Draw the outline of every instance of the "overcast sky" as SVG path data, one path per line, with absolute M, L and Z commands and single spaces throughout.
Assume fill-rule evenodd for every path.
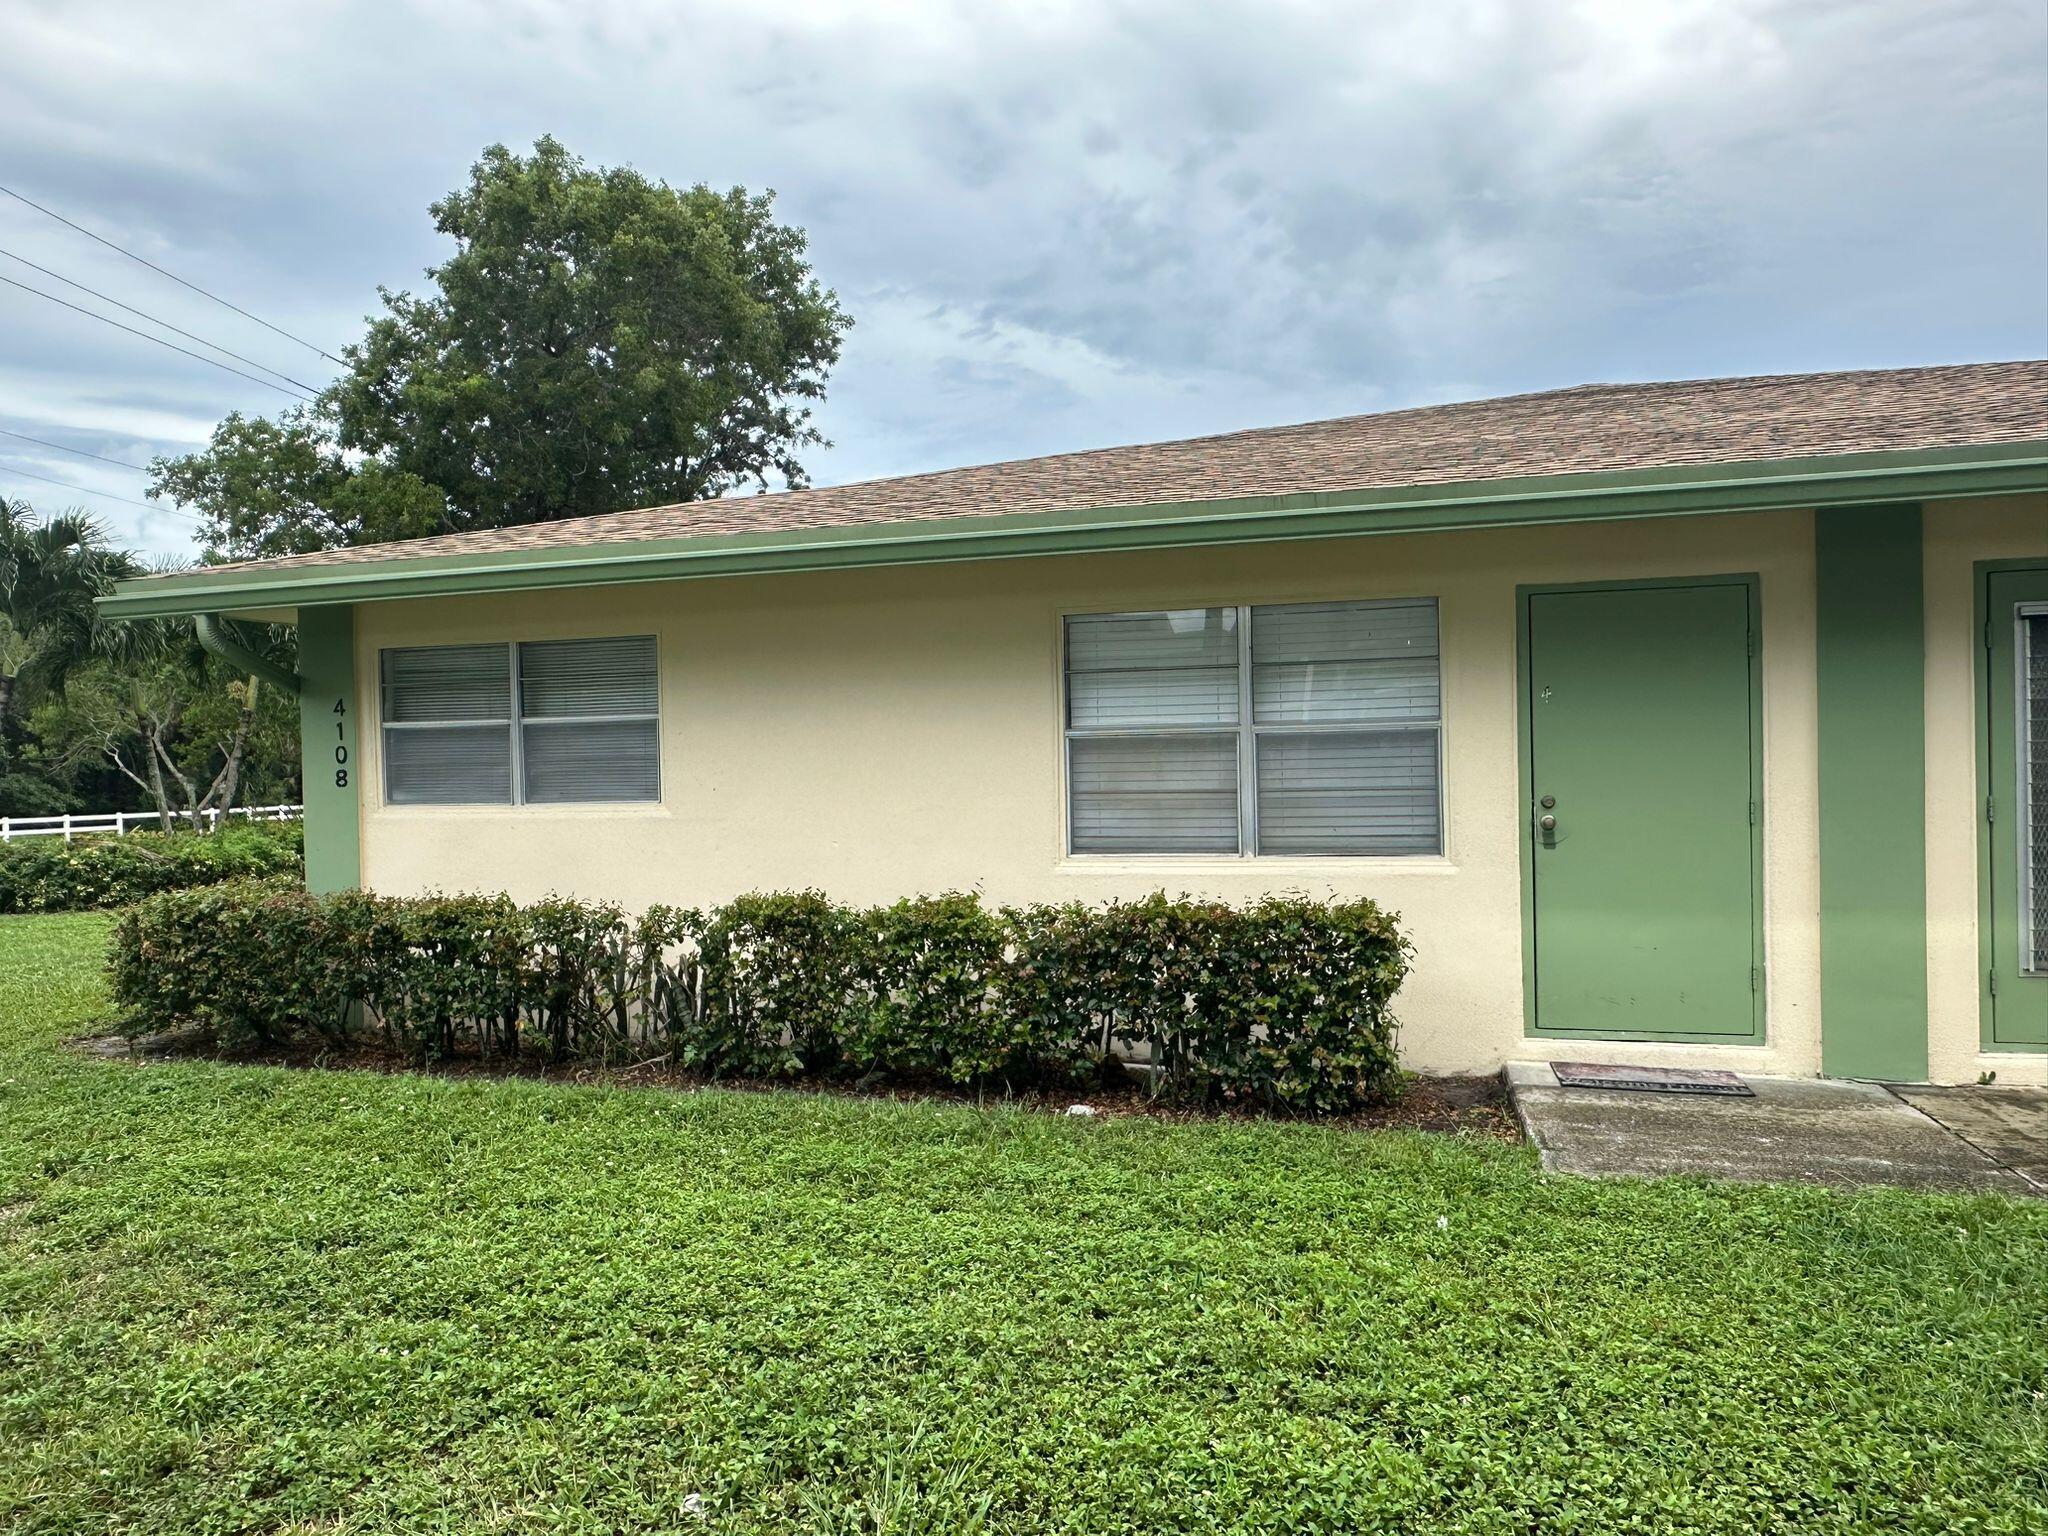
M 595 164 L 627 163 L 671 183 L 772 188 L 856 322 L 819 420 L 836 445 L 809 458 L 818 483 L 1584 382 L 1866 367 L 2048 355 L 2048 6 L 2037 0 L 1374 1 L 1370 4 L 1114 0 L 1023 5 L 682 3 L 672 0 L 187 4 L 7 0 L 0 12 L 0 181 L 333 352 L 358 335 L 378 283 L 410 287 L 445 250 L 424 211 L 493 140 L 522 147 L 549 131 Z M 0 283 L 0 428 L 131 462 L 199 445 L 225 410 L 275 411 L 287 396 L 193 362 Z M 312 385 L 333 365 L 1 197 L 0 246 Z M 36 482 L 33 474 L 140 500 L 143 475 L 0 435 L 0 495 L 97 509 L 126 541 L 162 554 L 189 550 L 191 522 Z M 105 311 L 108 307 L 2 256 L 0 274 Z

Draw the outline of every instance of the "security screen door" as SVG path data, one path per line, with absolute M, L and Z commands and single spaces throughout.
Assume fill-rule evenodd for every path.
M 1989 857 L 1991 1043 L 2000 1046 L 2048 1045 L 2048 568 L 1991 572 L 1988 578 L 1985 626 L 1989 788 L 1986 806 Z
M 1759 1038 L 1761 1025 L 1755 827 L 1758 814 L 1753 583 L 1740 579 L 1531 591 L 1525 598 L 1527 849 L 1532 1026 L 1538 1033 L 1626 1039 L 1722 1040 Z

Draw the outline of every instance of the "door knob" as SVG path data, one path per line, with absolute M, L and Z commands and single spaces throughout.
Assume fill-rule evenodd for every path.
M 1540 830 L 1547 833 L 1556 830 L 1556 817 L 1551 814 L 1545 814 L 1539 817 L 1538 824 Z

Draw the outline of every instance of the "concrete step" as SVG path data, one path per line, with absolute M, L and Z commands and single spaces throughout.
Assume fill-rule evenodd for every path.
M 2042 1186 L 1900 1095 L 1879 1084 L 1825 1080 L 1742 1076 L 1756 1096 L 1747 1098 L 1562 1087 L 1547 1062 L 1514 1062 L 1505 1073 L 1517 1116 L 1548 1170 L 1598 1176 L 1692 1175 L 1758 1182 L 1810 1183 L 1842 1188 L 1884 1185 L 1945 1191 L 2041 1194 Z M 2048 1149 L 2048 1103 L 2043 1103 L 2042 1146 Z

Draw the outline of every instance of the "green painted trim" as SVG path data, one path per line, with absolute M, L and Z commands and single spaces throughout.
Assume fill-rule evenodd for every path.
M 354 888 L 361 884 L 358 714 L 353 613 L 346 605 L 302 608 L 298 618 L 301 738 L 306 886 L 321 895 Z
M 1928 1071 L 1927 927 L 1925 849 L 1925 642 L 1922 508 L 1911 504 L 1821 509 L 1815 523 L 1822 1029 L 1823 1070 L 1828 1076 L 1899 1081 L 1925 1081 Z
M 1538 1038 L 1536 997 L 1534 817 L 1539 813 L 1534 785 L 1533 752 L 1533 724 L 1530 700 L 1531 642 L 1530 588 L 1518 584 L 1515 593 L 1516 666 L 1515 683 L 1517 745 L 1518 797 L 1522 825 L 1518 835 L 1519 893 L 1524 1037 Z
M 1862 453 L 1791 460 L 1085 509 L 1045 513 L 943 517 L 844 527 L 640 541 L 238 570 L 200 570 L 122 584 L 100 603 L 110 617 L 129 618 L 689 578 L 1302 539 L 1753 511 L 1919 497 L 2013 494 L 2048 489 L 2048 439 L 2024 443 L 1906 453 Z
M 1989 667 L 1990 637 L 1990 586 L 1993 575 L 2017 571 L 2048 573 L 2048 559 L 2034 557 L 1978 561 L 1973 564 L 1973 677 L 1977 812 L 1980 1050 L 1986 1054 L 2042 1055 L 2043 1045 L 2028 1043 L 2000 1043 L 1995 1039 L 1996 1007 L 1989 978 L 1997 957 L 1997 936 L 1994 925 L 1992 828 L 1984 813 L 1994 791 L 1990 750 L 1992 694 Z M 2016 711 L 2016 699 L 2000 699 L 2001 706 Z
M 1517 585 L 1515 594 L 1517 643 L 1516 676 L 1518 787 L 1524 822 L 1518 839 L 1525 1037 L 1750 1046 L 1765 1043 L 1768 985 L 1763 917 L 1763 832 L 1768 813 L 1764 798 L 1763 726 L 1763 623 L 1760 573 L 1746 572 L 1696 576 Z M 1534 843 L 1536 808 L 1533 779 L 1533 744 L 1529 706 L 1531 597 L 1544 594 L 1618 590 L 1677 589 L 1737 584 L 1746 588 L 1750 631 L 1750 796 L 1758 811 L 1751 827 L 1751 922 L 1752 964 L 1757 976 L 1752 1005 L 1752 1028 L 1748 1036 L 1694 1032 L 1590 1031 L 1541 1027 L 1536 1006 Z

